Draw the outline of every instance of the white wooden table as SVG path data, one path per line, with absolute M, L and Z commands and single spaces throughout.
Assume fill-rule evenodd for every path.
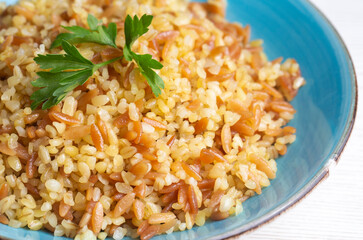
M 252 232 L 244 235 L 239 238 L 245 240 L 275 239 L 284 240 L 315 239 L 313 240 L 328 239 L 346 240 L 355 239 L 363 239 L 363 119 L 362 98 L 359 98 L 358 111 L 355 125 L 353 132 L 337 166 L 333 170 L 327 180 L 322 183 L 309 195 L 294 207 L 271 222 Z M 353 59 L 358 77 L 359 92 L 363 94 L 363 0 L 311 0 L 331 21 L 343 38 L 348 47 Z

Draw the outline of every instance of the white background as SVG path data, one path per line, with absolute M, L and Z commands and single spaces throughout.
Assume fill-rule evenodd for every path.
M 331 172 L 329 177 L 309 194 L 306 198 L 271 222 L 250 233 L 241 236 L 237 239 L 250 240 L 274 239 L 283 240 L 289 240 L 312 239 L 316 240 L 325 239 L 349 240 L 352 239 L 363 239 L 363 121 L 363 113 L 361 107 L 361 99 L 359 99 L 357 118 L 353 132 L 337 166 Z M 359 92 L 363 94 L 363 0 L 311 0 L 331 21 L 343 38 L 348 47 L 353 59 L 358 77 Z

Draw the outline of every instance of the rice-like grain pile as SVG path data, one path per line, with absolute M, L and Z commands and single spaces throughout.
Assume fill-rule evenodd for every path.
M 207 219 L 220 220 L 241 213 L 243 202 L 269 185 L 277 171 L 275 159 L 287 152 L 287 145 L 295 141 L 295 128 L 286 125 L 293 117 L 296 110 L 287 102 L 293 99 L 304 82 L 296 61 L 277 59 L 269 62 L 263 51 L 261 40 L 250 41 L 250 27 L 227 22 L 224 17 L 225 1 L 211 0 L 207 3 L 194 3 L 183 0 L 21 0 L 17 5 L 8 7 L 1 5 L 0 28 L 0 205 L 0 222 L 16 228 L 27 227 L 32 230 L 48 229 L 56 235 L 82 239 L 104 239 L 108 236 L 118 239 L 128 236 L 148 239 L 155 235 L 204 225 Z M 60 26 L 86 26 L 89 12 L 105 23 L 116 22 L 118 27 L 117 44 L 121 50 L 125 44 L 124 21 L 126 16 L 152 14 L 154 18 L 149 31 L 134 44 L 134 52 L 150 54 L 165 66 L 158 72 L 166 84 L 163 93 L 157 99 L 139 71 L 132 62 L 118 61 L 97 71 L 85 84 L 71 92 L 60 104 L 49 111 L 31 110 L 29 97 L 36 90 L 31 84 L 37 77 L 38 66 L 32 59 L 39 54 L 61 53 L 60 49 L 49 50 L 52 42 L 59 33 L 65 31 Z M 76 45 L 81 54 L 91 60 L 107 58 L 114 50 L 102 45 L 84 43 Z M 98 151 L 101 139 L 104 144 L 103 151 Z

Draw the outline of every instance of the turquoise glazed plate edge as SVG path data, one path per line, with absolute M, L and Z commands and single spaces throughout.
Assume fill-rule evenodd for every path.
M 234 240 L 239 235 L 255 230 L 274 219 L 293 207 L 307 196 L 318 185 L 329 176 L 329 171 L 337 165 L 351 135 L 355 123 L 357 111 L 358 95 L 358 88 L 357 77 L 353 61 L 346 44 L 341 36 L 335 27 L 326 15 L 314 4 L 309 0 L 298 0 L 295 2 L 300 2 L 305 5 L 317 14 L 321 20 L 329 29 L 333 34 L 341 46 L 340 50 L 344 52 L 344 56 L 349 72 L 352 89 L 351 94 L 351 104 L 349 108 L 349 112 L 342 136 L 332 152 L 326 158 L 319 171 L 313 176 L 309 182 L 291 197 L 267 214 L 247 224 L 233 230 L 208 238 L 209 240 L 225 239 L 229 238 Z M 291 2 L 293 0 L 287 0 Z
M 344 128 L 343 135 L 330 155 L 325 159 L 327 159 L 320 169 L 311 179 L 308 183 L 290 198 L 276 208 L 272 210 L 267 214 L 256 220 L 231 231 L 208 238 L 209 240 L 226 239 L 235 239 L 240 235 L 257 229 L 267 223 L 273 220 L 293 207 L 306 197 L 309 194 L 324 180 L 329 176 L 330 169 L 335 168 L 338 163 L 343 152 L 348 142 L 354 127 L 357 112 L 358 94 L 358 89 L 357 76 L 354 64 L 351 55 L 345 42 L 336 28 L 326 15 L 310 0 L 296 0 L 307 6 L 312 8 L 330 30 L 335 35 L 336 39 L 340 44 L 341 48 L 340 50 L 344 52 L 344 56 L 348 67 L 350 76 L 349 80 L 351 81 L 352 86 L 351 103 L 347 120 Z M 204 2 L 203 0 L 199 2 Z
M 224 239 L 251 230 L 272 219 L 299 201 L 329 174 L 329 168 L 337 163 L 351 133 L 354 123 L 357 105 L 357 86 L 355 70 L 349 53 L 341 37 L 329 21 L 311 2 L 303 0 L 278 0 L 274 1 L 264 0 L 257 1 L 243 0 L 229 0 L 228 16 L 229 20 L 252 24 L 253 38 L 261 38 L 265 40 L 265 47 L 267 54 L 271 59 L 280 56 L 297 58 L 299 63 L 311 58 L 308 51 L 300 54 L 294 53 L 295 46 L 275 41 L 271 34 L 276 31 L 276 35 L 285 34 L 290 23 L 300 27 L 299 31 L 292 29 L 287 39 L 292 38 L 296 41 L 296 45 L 306 46 L 300 40 L 300 32 L 311 33 L 311 38 L 315 37 L 314 42 L 318 42 L 310 54 L 317 54 L 314 50 L 319 52 L 318 43 L 320 42 L 329 44 L 329 50 L 321 49 L 322 54 L 326 54 L 332 58 L 326 62 L 333 61 L 332 65 L 340 69 L 328 69 L 330 75 L 340 77 L 341 84 L 336 86 L 341 104 L 337 106 L 336 113 L 328 114 L 321 109 L 327 108 L 322 100 L 320 105 L 314 103 L 310 104 L 308 100 L 311 94 L 321 97 L 312 86 L 316 78 L 325 78 L 315 72 L 320 69 L 302 65 L 302 72 L 307 74 L 307 84 L 301 91 L 293 104 L 298 110 L 297 118 L 290 123 L 294 126 L 300 126 L 300 119 L 306 120 L 305 115 L 314 113 L 319 127 L 330 126 L 321 130 L 316 129 L 316 134 L 325 135 L 316 140 L 326 143 L 324 151 L 318 148 L 312 150 L 321 154 L 317 156 L 307 152 L 308 158 L 300 158 L 307 161 L 311 158 L 321 159 L 313 166 L 301 166 L 301 173 L 309 172 L 309 177 L 300 176 L 293 165 L 288 165 L 287 159 L 295 157 L 294 153 L 301 153 L 297 145 L 307 140 L 305 134 L 298 135 L 297 142 L 290 146 L 288 154 L 278 160 L 278 174 L 276 179 L 271 182 L 271 186 L 263 190 L 263 194 L 247 200 L 244 206 L 244 212 L 238 216 L 218 222 L 208 222 L 205 226 L 197 227 L 185 232 L 178 232 L 168 235 L 158 236 L 152 239 L 166 239 L 170 240 L 185 239 Z M 0 224 L 0 237 L 12 239 L 48 239 L 63 240 L 68 238 L 56 237 L 46 231 L 33 231 L 26 229 L 16 229 Z M 294 182 L 284 175 L 284 170 L 289 170 L 303 180 Z M 254 14 L 264 16 L 265 22 L 255 18 Z M 291 192 L 286 191 L 279 192 L 278 187 L 288 188 Z M 276 28 L 277 23 L 283 24 L 280 29 Z M 269 37 L 264 36 L 264 31 L 270 33 Z M 337 117 L 336 121 L 328 120 L 333 117 Z M 324 63 L 320 70 L 324 73 Z M 6 1 L 10 4 L 17 1 Z M 305 22 L 298 22 L 301 18 Z M 330 137 L 334 140 L 326 140 Z M 317 142 L 311 141 L 312 145 Z

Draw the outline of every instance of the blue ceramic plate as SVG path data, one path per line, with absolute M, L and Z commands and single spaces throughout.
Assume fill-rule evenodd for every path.
M 191 230 L 155 237 L 154 239 L 166 239 L 170 240 L 185 239 L 220 239 L 235 235 L 257 227 L 285 210 L 302 198 L 318 184 L 329 173 L 329 167 L 337 162 L 351 132 L 355 116 L 357 99 L 357 85 L 353 65 L 343 41 L 328 20 L 310 2 L 303 0 L 260 0 L 256 1 L 246 0 L 228 0 L 228 8 L 227 15 L 229 20 L 251 25 L 254 38 L 261 38 L 265 41 L 264 48 L 270 60 L 282 56 L 286 58 L 295 58 L 300 64 L 302 73 L 307 82 L 293 102 L 293 106 L 297 109 L 297 113 L 291 125 L 297 128 L 297 141 L 288 148 L 288 153 L 279 159 L 277 177 L 271 182 L 271 186 L 264 189 L 261 195 L 248 199 L 244 204 L 244 211 L 240 215 L 217 222 L 208 222 L 202 227 L 195 227 Z M 40 239 L 45 240 L 54 238 L 50 233 L 41 231 L 32 231 L 25 229 L 16 229 L 0 224 L 0 236 L 12 239 Z M 54 239 L 66 239 L 60 237 Z

